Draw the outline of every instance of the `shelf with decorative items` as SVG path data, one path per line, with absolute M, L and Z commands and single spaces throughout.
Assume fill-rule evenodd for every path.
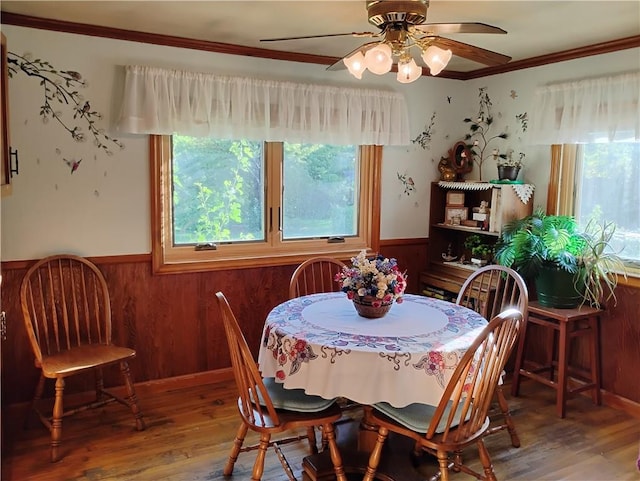
M 438 181 L 431 184 L 428 266 L 420 275 L 421 290 L 426 296 L 443 289 L 451 294 L 457 294 L 467 277 L 482 265 L 492 262 L 493 247 L 498 239 L 503 225 L 510 221 L 530 215 L 533 210 L 533 200 L 534 186 L 530 184 L 514 183 L 507 184 L 483 182 L 456 182 Z M 475 263 L 471 263 L 477 254 L 480 259 Z

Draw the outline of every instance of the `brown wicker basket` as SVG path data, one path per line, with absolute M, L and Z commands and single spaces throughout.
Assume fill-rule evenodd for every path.
M 386 315 L 389 311 L 393 302 L 382 303 L 380 306 L 373 306 L 374 301 L 381 302 L 372 296 L 359 297 L 355 296 L 352 300 L 357 313 L 361 316 L 367 318 L 380 318 Z

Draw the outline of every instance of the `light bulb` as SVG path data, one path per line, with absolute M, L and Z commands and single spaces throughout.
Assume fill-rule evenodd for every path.
M 356 53 L 349 57 L 344 57 L 343 61 L 347 68 L 350 74 L 351 74 L 358 79 L 361 79 L 363 73 L 367 68 L 365 64 L 365 57 L 359 49 Z
M 422 70 L 416 63 L 413 58 L 405 59 L 401 59 L 398 63 L 398 67 L 397 80 L 402 83 L 410 83 L 414 81 L 421 76 Z
M 445 50 L 433 45 L 426 49 L 422 55 L 422 58 L 429 68 L 432 76 L 437 75 L 446 67 L 452 56 L 451 50 Z
M 365 66 L 373 73 L 380 75 L 384 74 L 390 71 L 393 63 L 392 52 L 390 47 L 386 43 L 381 43 L 366 51 L 365 58 Z

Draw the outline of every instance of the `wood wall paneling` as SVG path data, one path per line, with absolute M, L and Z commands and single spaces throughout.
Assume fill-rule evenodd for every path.
M 223 290 L 242 326 L 248 342 L 257 355 L 264 320 L 270 309 L 287 299 L 289 279 L 296 265 L 183 274 L 152 275 L 150 255 L 93 258 L 105 275 L 111 294 L 113 317 L 114 341 L 135 348 L 138 354 L 131 366 L 136 382 L 152 381 L 225 369 L 229 366 L 228 352 L 214 297 L 216 290 Z M 624 285 L 617 288 L 618 303 L 608 307 L 601 321 L 601 351 L 603 388 L 610 398 L 621 404 L 640 405 L 640 386 L 636 374 L 640 369 L 640 321 L 637 315 L 640 310 L 640 297 L 638 287 Z M 24 327 L 19 302 L 19 289 L 22 278 L 30 262 L 2 262 L 2 291 L 3 309 L 7 311 L 8 339 L 2 343 L 2 406 L 30 401 L 38 375 Z M 397 259 L 400 266 L 408 272 L 408 293 L 417 293 L 419 273 L 427 267 L 428 239 L 381 240 L 379 253 Z M 542 356 L 550 347 L 547 340 L 534 332 L 531 336 L 534 358 Z M 72 379 L 68 382 L 67 393 L 82 392 L 91 389 L 92 379 Z M 584 345 L 577 343 L 571 358 L 576 364 L 586 365 L 587 354 Z M 105 372 L 107 386 L 121 385 L 119 371 Z M 52 396 L 52 385 L 47 393 Z
M 152 275 L 151 255 L 111 258 L 92 258 L 104 274 L 111 294 L 114 342 L 137 350 L 137 358 L 130 364 L 136 383 L 227 368 L 230 364 L 224 333 L 214 297 L 215 292 L 219 290 L 224 292 L 238 318 L 248 342 L 257 356 L 264 320 L 272 308 L 287 299 L 289 280 L 296 265 L 180 274 Z M 2 286 L 3 309 L 7 311 L 8 339 L 2 346 L 2 405 L 30 401 L 38 376 L 22 319 L 19 297 L 20 284 L 30 262 L 2 262 L 3 281 Z M 426 256 L 426 239 L 381 241 L 380 253 L 388 257 L 396 257 L 401 268 L 408 270 L 408 292 L 416 293 L 419 272 L 425 268 Z M 93 379 L 75 377 L 68 379 L 66 393 L 90 391 Z M 106 386 L 121 385 L 120 372 L 115 368 L 105 373 Z M 50 384 L 46 396 L 52 396 L 54 387 Z

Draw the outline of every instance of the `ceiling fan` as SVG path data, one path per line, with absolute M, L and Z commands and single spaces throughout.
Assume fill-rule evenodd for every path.
M 475 33 L 506 34 L 506 31 L 498 27 L 476 22 L 454 23 L 425 23 L 429 0 L 375 0 L 366 2 L 369 23 L 378 28 L 380 32 L 356 32 L 262 39 L 261 42 L 267 42 L 327 37 L 348 36 L 379 39 L 364 44 L 346 55 L 339 61 L 328 67 L 328 70 L 338 70 L 345 67 L 357 78 L 361 78 L 364 71 L 368 70 L 379 75 L 390 71 L 395 60 L 398 66 L 398 82 L 407 83 L 416 80 L 422 73 L 422 68 L 416 64 L 411 51 L 416 46 L 421 52 L 422 59 L 428 65 L 431 75 L 436 75 L 444 69 L 453 55 L 468 59 L 489 66 L 501 65 L 511 60 L 509 56 L 440 36 L 442 34 Z

